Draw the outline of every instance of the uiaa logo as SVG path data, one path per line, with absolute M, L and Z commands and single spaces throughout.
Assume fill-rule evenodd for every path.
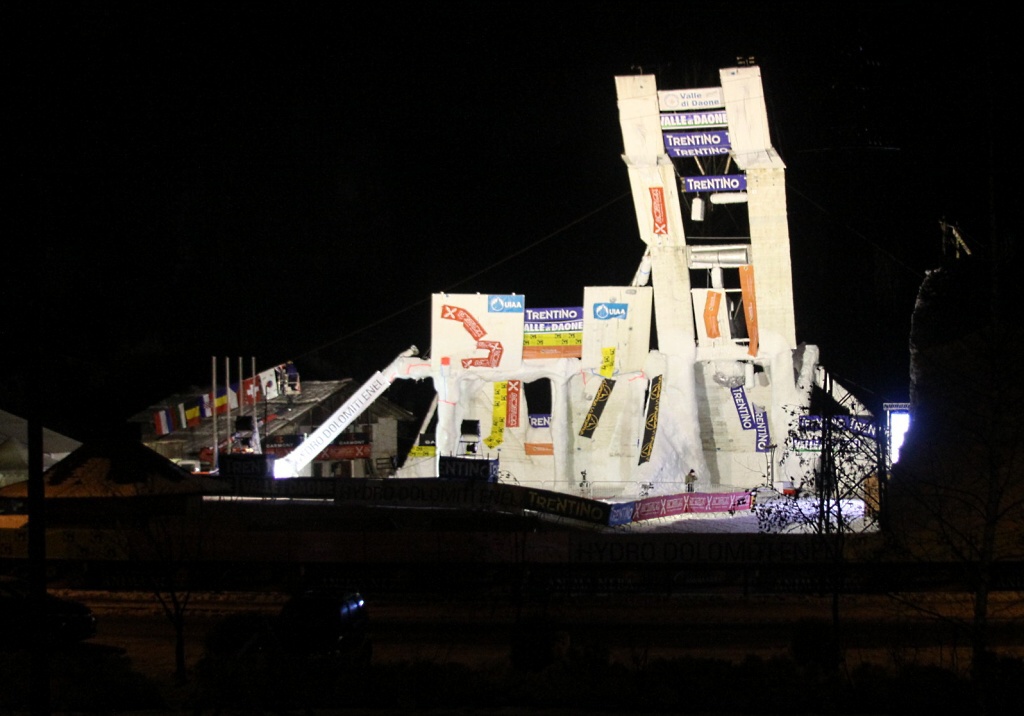
M 593 307 L 593 317 L 598 320 L 626 319 L 628 310 L 628 304 L 622 303 L 596 303 Z
M 524 297 L 515 295 L 491 295 L 488 300 L 488 312 L 493 313 L 505 312 L 504 313 L 524 312 Z

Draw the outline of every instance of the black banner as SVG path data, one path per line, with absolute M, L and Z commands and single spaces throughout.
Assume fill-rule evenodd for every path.
M 464 458 L 449 456 L 441 456 L 439 460 L 439 478 L 444 479 L 462 479 L 477 482 L 496 482 L 498 473 L 498 460 L 493 460 L 477 458 Z
M 660 397 L 662 387 L 663 375 L 657 375 L 651 384 L 641 450 L 638 464 L 649 462 L 652 452 L 658 424 Z
M 580 436 L 590 438 L 594 432 L 615 384 L 615 380 L 604 378 L 601 382 L 591 406 L 585 418 L 579 433 Z
M 274 473 L 274 466 L 275 456 L 267 454 L 246 454 L 223 454 L 219 456 L 219 475 L 227 477 L 272 477 Z

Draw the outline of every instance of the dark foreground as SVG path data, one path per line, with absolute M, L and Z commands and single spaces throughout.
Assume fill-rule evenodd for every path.
M 50 662 L 50 705 L 55 713 L 320 713 L 353 712 L 512 713 L 516 712 L 723 713 L 900 714 L 932 709 L 938 712 L 978 713 L 983 702 L 988 713 L 1016 713 L 1024 640 L 1013 616 L 993 622 L 993 656 L 983 684 L 968 677 L 969 650 L 965 635 L 954 626 L 966 607 L 962 598 L 948 595 L 917 596 L 918 605 L 890 596 L 844 597 L 838 633 L 831 629 L 829 598 L 696 595 L 670 597 L 593 597 L 523 603 L 470 600 L 370 600 L 373 650 L 369 661 L 349 655 L 300 657 L 261 652 L 212 657 L 204 651 L 205 638 L 217 625 L 238 612 L 273 613 L 285 596 L 274 594 L 197 594 L 186 619 L 188 676 L 182 684 L 174 678 L 173 632 L 150 594 L 75 593 L 98 612 L 99 632 L 90 642 L 54 654 Z M 9 687 L 0 696 L 0 710 L 28 712 L 29 660 L 17 653 L 0 654 Z M 1017 594 L 1000 596 L 1001 614 L 1012 612 Z

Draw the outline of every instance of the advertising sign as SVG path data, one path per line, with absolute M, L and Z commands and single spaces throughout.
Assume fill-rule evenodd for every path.
M 730 389 L 742 428 L 746 430 L 754 429 L 755 423 L 750 404 L 747 399 L 743 386 L 737 386 Z
M 583 307 L 562 307 L 535 309 L 525 308 L 523 344 L 523 359 L 574 358 L 581 358 L 583 338 Z
M 755 437 L 755 451 L 761 453 L 766 453 L 770 451 L 771 444 L 767 412 L 762 409 L 754 409 L 754 415 Z
M 747 187 L 746 176 L 742 175 L 726 175 L 691 177 L 684 177 L 682 186 L 684 193 L 733 192 L 746 191 Z
M 659 235 L 664 235 L 668 234 L 667 215 L 664 192 L 664 187 L 650 187 L 649 191 L 651 198 L 652 224 L 652 233 Z
M 439 461 L 439 478 L 444 479 L 456 479 L 477 482 L 492 483 L 497 481 L 498 469 L 498 460 L 474 458 L 465 458 L 450 456 L 440 456 Z
M 680 112 L 664 113 L 660 115 L 661 126 L 663 130 L 721 126 L 728 126 L 726 111 L 716 111 L 689 113 Z
M 716 291 L 708 291 L 706 295 L 705 305 L 703 314 L 705 329 L 708 338 L 719 338 L 721 334 L 718 325 L 720 307 L 722 294 Z
M 506 403 L 505 426 L 511 428 L 517 428 L 520 424 L 520 413 L 522 386 L 521 380 L 511 380 L 507 382 L 506 395 Z
M 757 356 L 759 345 L 759 337 L 757 317 L 756 295 L 754 277 L 754 270 L 752 265 L 747 264 L 739 267 L 741 291 L 749 343 L 748 348 L 748 355 Z
M 716 131 L 694 132 L 664 132 L 663 137 L 664 145 L 667 153 L 673 157 L 685 157 L 727 154 L 731 148 L 728 131 L 724 130 Z
M 591 287 L 584 288 L 584 327 L 581 359 L 583 369 L 599 371 L 609 356 L 608 348 L 614 348 L 614 374 L 642 370 L 648 354 L 650 342 L 653 290 L 652 286 L 624 287 Z
M 663 375 L 658 375 L 652 380 L 650 389 L 641 450 L 638 464 L 649 462 L 652 453 L 658 425 L 659 410 L 663 379 Z
M 432 306 L 432 369 L 440 371 L 446 358 L 453 369 L 495 368 L 520 365 L 522 357 L 525 299 L 522 295 L 483 294 L 434 294 Z
M 711 87 L 683 90 L 658 90 L 659 111 L 664 112 L 675 112 L 693 110 L 701 110 L 721 108 L 725 106 L 724 94 L 721 87 Z
M 615 385 L 615 380 L 604 378 L 598 388 L 592 403 L 578 434 L 583 437 L 591 438 L 599 422 L 600 417 Z

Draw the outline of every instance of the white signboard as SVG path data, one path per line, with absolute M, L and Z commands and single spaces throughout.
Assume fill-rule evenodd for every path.
M 586 287 L 584 291 L 584 324 L 582 366 L 585 370 L 594 370 L 609 378 L 619 373 L 641 371 L 650 350 L 650 336 L 653 287 Z
M 515 369 L 521 367 L 523 343 L 525 296 L 513 294 L 433 294 L 431 351 L 432 369 L 439 370 L 445 358 L 452 370 L 467 370 L 496 368 Z
M 675 112 L 721 108 L 725 107 L 725 102 L 721 87 L 713 87 L 684 90 L 670 90 L 658 91 L 659 110 L 663 112 Z

